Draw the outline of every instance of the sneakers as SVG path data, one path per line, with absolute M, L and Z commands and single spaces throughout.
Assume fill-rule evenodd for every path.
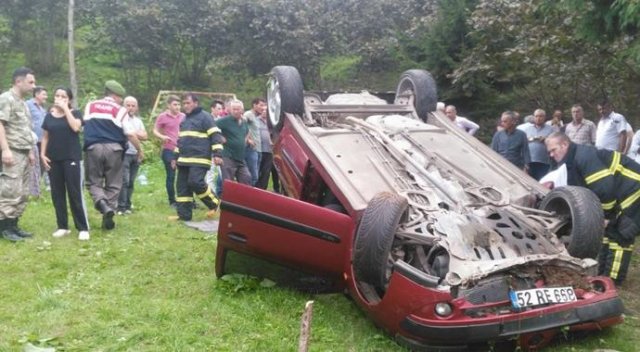
M 90 239 L 90 235 L 88 231 L 80 231 L 78 236 L 78 240 L 85 241 Z
M 58 229 L 51 235 L 55 238 L 60 238 L 65 236 L 69 234 L 70 234 L 71 231 L 67 229 Z

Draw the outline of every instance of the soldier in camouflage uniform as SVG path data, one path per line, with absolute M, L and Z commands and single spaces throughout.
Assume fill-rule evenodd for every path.
M 0 237 L 12 241 L 20 241 L 33 235 L 18 228 L 18 220 L 25 210 L 29 194 L 29 186 L 30 174 L 35 158 L 32 150 L 35 144 L 35 136 L 31 129 L 31 117 L 24 98 L 35 87 L 35 78 L 32 70 L 23 67 L 13 71 L 13 87 L 8 91 L 0 95 L 0 151 L 1 155 L 0 172 Z

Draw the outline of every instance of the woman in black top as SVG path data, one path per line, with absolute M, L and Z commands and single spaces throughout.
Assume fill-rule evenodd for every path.
M 86 210 L 82 193 L 81 158 L 81 149 L 79 135 L 82 123 L 82 113 L 77 110 L 71 110 L 70 102 L 73 97 L 72 92 L 67 88 L 59 87 L 54 90 L 54 104 L 50 111 L 45 117 L 42 127 L 44 131 L 42 142 L 41 155 L 42 162 L 49 174 L 52 200 L 54 205 L 58 229 L 53 233 L 53 237 L 61 237 L 70 233 L 68 222 L 67 205 L 66 198 L 68 194 L 73 219 L 76 227 L 79 232 L 78 240 L 89 240 L 89 228 Z

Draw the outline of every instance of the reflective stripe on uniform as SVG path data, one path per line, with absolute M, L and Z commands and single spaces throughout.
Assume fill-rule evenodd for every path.
M 210 135 L 214 133 L 221 133 L 221 130 L 220 129 L 216 127 L 213 127 L 208 130 L 207 131 L 207 135 Z
M 620 203 L 620 208 L 623 209 L 627 208 L 630 206 L 640 198 L 640 190 L 639 190 L 635 192 L 630 196 L 628 197 Z
M 206 191 L 200 194 L 196 194 L 196 196 L 200 199 L 204 199 L 208 197 L 212 200 L 215 205 L 217 205 L 219 204 L 219 200 L 213 193 L 210 187 L 208 186 Z
M 201 158 L 180 157 L 176 160 L 180 163 L 184 163 L 199 164 L 207 166 L 211 166 L 211 159 Z
M 179 134 L 180 137 L 187 137 L 204 138 L 208 138 L 208 137 L 207 133 L 192 131 L 181 131 Z
M 620 161 L 621 156 L 619 152 L 614 152 L 611 164 L 609 168 L 601 170 L 590 175 L 585 178 L 585 181 L 587 185 L 591 184 L 606 177 L 614 174 L 619 169 Z
M 630 178 L 637 181 L 640 181 L 640 174 L 630 169 L 624 168 L 621 164 L 618 168 L 621 174 L 626 177 Z
M 188 202 L 192 202 L 193 200 L 193 198 L 191 197 L 176 197 L 176 202 L 182 202 L 180 203 Z
M 213 146 L 212 144 L 212 149 L 213 151 L 217 150 L 221 150 L 223 149 L 223 145 L 221 144 L 214 144 Z
M 616 203 L 616 200 L 614 200 L 608 203 L 602 203 L 601 205 L 603 210 L 610 210 L 614 208 Z
M 610 250 L 614 253 L 614 257 L 609 275 L 613 279 L 617 279 L 620 273 L 621 266 L 622 266 L 625 252 L 633 252 L 633 245 L 625 247 L 620 246 L 617 242 L 611 242 L 609 246 Z
M 205 192 L 198 194 L 196 194 L 197 197 L 201 199 L 202 199 L 212 194 L 211 190 L 212 189 L 208 186 Z

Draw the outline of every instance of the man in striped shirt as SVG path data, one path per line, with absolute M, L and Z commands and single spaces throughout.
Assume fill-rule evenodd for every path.
M 584 112 L 582 106 L 578 104 L 574 104 L 571 109 L 572 118 L 572 122 L 566 125 L 565 129 L 565 133 L 573 143 L 579 144 L 594 145 L 596 140 L 596 125 L 591 121 L 584 118 Z

